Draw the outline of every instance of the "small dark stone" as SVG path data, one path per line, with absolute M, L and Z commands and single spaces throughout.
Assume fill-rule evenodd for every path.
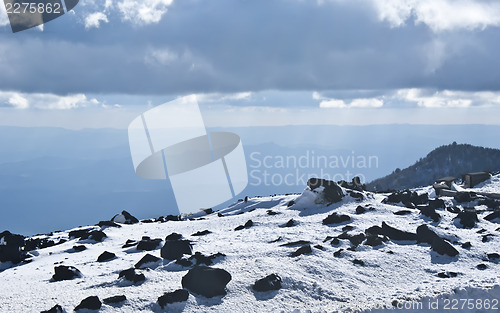
M 308 187 L 313 190 L 319 187 L 324 187 L 322 193 L 325 200 L 330 203 L 335 203 L 341 201 L 344 196 L 342 189 L 336 182 L 318 178 L 310 178 L 307 183 Z
M 489 261 L 496 262 L 500 260 L 500 255 L 497 253 L 490 253 L 488 254 L 487 255 L 487 256 L 489 260 Z
M 483 270 L 487 269 L 487 265 L 482 263 L 477 265 L 477 269 L 482 270 Z
M 276 274 L 271 274 L 269 275 L 256 281 L 254 285 L 252 286 L 253 290 L 260 292 L 265 292 L 274 290 L 278 290 L 282 287 L 281 282 L 281 277 Z
M 292 219 L 291 219 L 283 226 L 286 227 L 293 227 L 295 225 L 295 221 Z
M 174 241 L 182 239 L 183 237 L 182 235 L 174 232 L 175 233 L 172 233 L 165 238 L 165 241 Z
M 381 235 L 383 234 L 383 231 L 381 227 L 379 226 L 372 226 L 365 230 L 365 234 L 368 236 L 372 236 Z
M 466 242 L 462 244 L 462 248 L 466 249 L 470 249 L 472 246 L 470 242 Z
M 364 195 L 362 193 L 354 191 L 352 191 L 348 194 L 353 198 L 361 200 L 364 199 Z
M 202 236 L 212 233 L 208 230 L 202 230 L 204 231 L 199 231 L 195 233 L 194 233 L 190 236 Z
M 125 277 L 124 278 L 127 280 L 134 283 L 135 284 L 145 281 L 145 277 L 144 274 L 138 274 L 135 272 L 135 268 L 129 268 L 131 269 L 124 270 L 119 273 L 119 278 Z
M 450 276 L 445 272 L 441 272 L 437 274 L 438 277 L 443 278 L 450 278 Z
M 277 239 L 270 241 L 270 243 L 274 243 L 282 240 L 282 238 L 280 235 Z
M 437 222 L 440 220 L 441 216 L 436 212 L 434 207 L 432 207 L 429 205 L 422 205 L 424 206 L 419 206 L 417 207 L 420 211 L 422 215 L 429 217 L 435 222 Z
M 291 207 L 292 206 L 295 204 L 294 200 L 290 200 L 292 201 L 288 202 L 287 207 Z
M 151 265 L 160 261 L 161 261 L 161 259 L 157 257 L 150 254 L 146 254 L 143 258 L 134 265 L 135 268 L 139 269 L 146 268 Z
M 452 213 L 453 213 L 457 214 L 461 212 L 460 208 L 455 206 L 451 207 L 447 207 L 446 210 Z
M 347 215 L 338 215 L 337 213 L 333 213 L 324 219 L 323 220 L 323 225 L 336 224 L 338 224 L 349 221 L 352 219 Z
M 458 214 L 456 218 L 459 219 L 460 224 L 465 228 L 472 228 L 475 226 L 476 222 L 479 222 L 476 212 L 471 210 L 466 210 L 459 213 Z
M 333 239 L 335 237 L 329 236 L 328 236 L 323 240 L 323 244 L 324 243 Z
M 70 280 L 76 278 L 81 277 L 81 272 L 76 268 L 72 266 L 59 265 L 61 266 L 56 266 L 54 269 L 55 273 L 52 277 L 54 281 Z
M 207 209 L 202 210 L 206 213 L 204 214 L 207 214 L 208 215 L 213 213 L 213 209 L 211 208 Z
M 445 204 L 444 200 L 440 199 L 432 199 L 434 200 L 429 200 L 429 204 L 428 202 L 429 207 L 433 208 L 434 209 L 445 209 Z
M 319 245 L 315 245 L 314 248 L 324 251 L 325 249 L 323 246 L 318 244 Z
M 489 234 L 482 236 L 482 242 L 488 242 L 490 237 L 494 237 L 493 236 L 492 234 Z
M 384 222 L 382 222 L 382 234 L 386 236 L 393 240 L 404 241 L 416 241 L 418 236 L 414 233 L 407 232 L 399 230 L 388 225 Z
M 340 249 L 338 250 L 333 253 L 334 257 L 339 257 L 341 256 L 341 252 L 345 249 Z
M 123 244 L 122 248 L 126 248 L 131 247 L 137 245 L 137 241 L 132 240 L 128 239 L 124 245 Z
M 271 215 L 276 215 L 280 213 L 271 210 L 267 210 L 267 214 L 273 216 Z
M 166 293 L 158 298 L 158 303 L 161 307 L 163 310 L 167 304 L 170 304 L 178 302 L 183 302 L 187 301 L 189 297 L 189 293 L 187 290 L 183 289 L 179 289 L 169 293 Z
M 299 240 L 299 241 L 290 242 L 288 243 L 282 244 L 279 246 L 291 246 L 306 245 L 311 243 L 308 241 L 303 240 Z
M 476 232 L 479 234 L 486 232 L 486 229 L 482 229 Z
M 137 245 L 136 249 L 142 251 L 151 251 L 157 249 L 161 244 L 162 240 L 158 238 L 154 239 L 150 239 L 148 236 L 147 238 L 143 238 Z
M 354 227 L 350 225 L 345 225 L 347 226 L 342 227 L 342 231 L 346 232 L 354 229 Z
M 83 251 L 87 249 L 85 245 L 74 245 L 72 248 L 74 251 L 79 252 Z
M 127 300 L 126 296 L 124 295 L 117 295 L 119 296 L 114 296 L 103 299 L 103 303 L 110 305 L 121 303 Z
M 498 210 L 486 216 L 484 219 L 488 221 L 492 221 L 496 219 L 500 219 L 500 211 Z
M 221 213 L 217 213 L 217 216 L 219 217 L 223 217 L 225 216 Z
M 90 296 L 81 301 L 81 303 L 73 310 L 77 311 L 83 309 L 94 310 L 98 310 L 101 308 L 102 304 L 98 297 L 96 296 Z
M 352 264 L 364 266 L 365 265 L 364 261 L 358 259 L 354 259 L 352 262 L 354 263 Z
M 192 292 L 203 296 L 209 298 L 217 296 L 223 296 L 227 294 L 225 288 L 232 278 L 229 272 L 222 269 L 200 266 L 196 266 L 187 273 L 182 279 L 182 287 Z
M 114 216 L 111 220 L 113 222 L 121 223 L 126 224 L 132 224 L 139 223 L 139 220 L 126 211 L 125 210 L 120 214 L 118 214 Z
M 339 245 L 340 243 L 340 242 L 339 238 L 333 238 L 332 242 L 330 243 L 333 245 Z
M 455 201 L 458 203 L 470 202 L 475 200 L 477 199 L 477 195 L 473 192 L 458 192 L 454 197 Z
M 106 251 L 105 251 L 100 255 L 99 256 L 96 262 L 104 262 L 115 258 L 117 256 L 114 253 Z
M 248 228 L 253 226 L 254 224 L 252 220 L 248 220 L 244 225 L 245 228 Z
M 350 236 L 349 241 L 350 241 L 352 245 L 357 246 L 363 242 L 366 238 L 366 236 L 362 233 L 356 235 Z
M 180 259 L 185 254 L 192 255 L 192 243 L 188 240 L 166 240 L 165 244 L 161 249 L 161 257 L 168 260 L 173 260 Z
M 375 236 L 367 236 L 366 240 L 364 244 L 370 246 L 374 247 L 379 246 L 383 244 L 383 237 Z
M 236 231 L 242 230 L 246 228 L 242 225 L 240 225 L 236 227 L 235 230 Z
M 165 222 L 172 221 L 181 221 L 181 217 L 179 216 L 172 215 L 168 215 L 164 218 Z
M 290 254 L 290 257 L 296 257 L 301 255 L 306 254 L 312 253 L 312 250 L 310 245 L 305 245 L 301 247 L 294 252 Z
M 105 227 L 117 227 L 117 228 L 121 227 L 120 225 L 115 223 L 112 221 L 101 221 L 96 225 L 99 226 L 102 228 Z
M 393 212 L 394 215 L 408 215 L 412 213 L 412 211 L 408 210 L 400 210 L 396 212 Z
M 43 313 L 64 313 L 63 308 L 58 304 L 55 305 L 55 306 L 48 310 L 40 312 Z

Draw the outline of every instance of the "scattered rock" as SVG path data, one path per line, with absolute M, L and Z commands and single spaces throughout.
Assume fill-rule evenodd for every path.
M 339 215 L 335 212 L 323 219 L 323 225 L 336 224 L 338 224 L 349 221 L 352 219 L 347 215 Z
M 288 202 L 287 207 L 290 207 L 294 205 L 295 204 L 294 200 L 292 200 Z
M 181 258 L 185 254 L 192 255 L 192 243 L 188 240 L 170 240 L 166 239 L 164 246 L 161 249 L 161 257 L 168 260 L 176 260 Z
M 276 212 L 272 210 L 267 210 L 267 214 L 272 216 L 273 215 L 281 214 L 278 212 Z
M 500 261 L 500 255 L 497 253 L 489 253 L 488 255 L 487 253 L 488 260 L 492 262 L 496 262 Z
M 154 239 L 150 239 L 150 237 L 142 237 L 141 241 L 138 242 L 136 249 L 142 251 L 151 251 L 157 249 L 161 244 L 162 240 L 158 238 Z
M 126 211 L 125 210 L 120 214 L 118 214 L 114 216 L 111 220 L 112 222 L 124 224 L 132 224 L 139 223 L 139 220 Z
M 96 296 L 90 296 L 81 301 L 81 302 L 76 308 L 75 306 L 75 311 L 77 311 L 83 309 L 94 310 L 98 310 L 101 308 L 102 304 L 98 297 Z
M 439 222 L 439 221 L 441 217 L 435 210 L 435 208 L 429 205 L 420 205 L 416 207 L 420 210 L 421 214 L 430 218 L 435 222 Z
M 491 239 L 488 238 L 493 237 L 495 236 L 492 234 L 487 234 L 483 236 L 482 237 L 482 242 L 487 242 Z
M 189 297 L 189 293 L 187 290 L 183 289 L 179 289 L 172 292 L 166 293 L 158 298 L 158 303 L 161 307 L 163 310 L 167 304 L 170 304 L 178 302 L 183 302 L 187 301 Z
M 354 191 L 350 191 L 352 192 L 349 192 L 349 195 L 353 198 L 360 200 L 363 200 L 364 199 L 364 195 L 362 193 Z
M 83 251 L 87 249 L 85 245 L 74 245 L 72 248 L 74 251 L 79 252 Z
M 61 266 L 56 266 L 54 269 L 55 273 L 52 277 L 53 281 L 58 281 L 69 280 L 80 277 L 82 276 L 80 271 L 76 268 L 72 266 L 71 266 L 59 265 Z
M 280 235 L 278 238 L 269 242 L 270 243 L 274 243 L 278 242 L 282 240 L 282 238 Z
M 351 243 L 353 246 L 357 246 L 361 244 L 366 238 L 365 234 L 361 233 L 359 234 L 350 236 L 348 239 Z
M 124 295 L 116 295 L 118 296 L 114 296 L 103 299 L 103 303 L 110 305 L 112 305 L 116 304 L 121 303 L 127 300 L 126 296 Z
M 226 286 L 232 278 L 230 273 L 222 269 L 214 268 L 203 266 L 197 266 L 190 270 L 182 279 L 182 287 L 192 292 L 203 296 L 209 298 L 217 296 L 223 296 L 227 294 L 225 288 Z
M 212 208 L 207 208 L 209 209 L 203 209 L 204 213 L 208 215 L 213 213 L 214 212 Z
M 354 259 L 352 262 L 354 263 L 352 264 L 364 266 L 365 265 L 364 261 L 358 259 Z
M 105 251 L 98 257 L 97 262 L 104 262 L 115 258 L 117 256 L 114 253 L 106 251 Z
M 175 233 L 172 233 L 167 236 L 166 235 L 165 241 L 172 241 L 179 240 L 183 238 L 182 234 L 180 234 L 173 232 Z
M 292 219 L 291 219 L 283 226 L 286 227 L 293 227 L 295 225 L 295 221 Z
M 426 225 L 422 225 L 417 228 L 417 241 L 418 243 L 422 242 L 430 244 L 432 249 L 439 254 L 443 255 L 447 255 L 453 257 L 459 254 L 459 253 L 449 242 L 444 239 L 440 237 Z
M 455 201 L 458 203 L 462 203 L 469 202 L 473 201 L 477 199 L 477 197 L 476 193 L 472 192 L 458 192 L 454 197 Z
M 199 252 L 196 252 L 195 254 L 188 258 L 183 258 L 176 260 L 176 264 L 178 264 L 182 266 L 189 267 L 195 265 L 204 265 L 208 266 L 213 264 L 215 259 L 223 257 L 227 256 L 226 255 L 222 253 L 218 252 L 218 253 L 207 256 Z
M 408 210 L 400 210 L 396 212 L 393 212 L 394 215 L 400 215 L 398 216 L 404 215 L 408 215 L 412 213 L 412 211 Z
M 458 215 L 454 218 L 458 219 L 460 224 L 465 228 L 472 228 L 475 226 L 476 222 L 479 222 L 476 211 L 474 210 L 465 210 L 458 213 Z
M 304 254 L 308 254 L 312 253 L 312 249 L 310 245 L 305 245 L 301 247 L 294 252 L 290 254 L 290 257 L 296 257 Z
M 382 245 L 384 241 L 384 238 L 379 236 L 367 236 L 364 244 L 370 246 L 374 247 Z
M 62 307 L 58 304 L 55 305 L 55 306 L 48 310 L 40 312 L 43 313 L 64 313 L 64 311 Z
M 340 242 L 339 238 L 334 238 L 331 242 L 332 245 L 339 245 L 340 243 Z
M 339 257 L 341 256 L 341 252 L 345 249 L 340 249 L 338 250 L 333 253 L 334 257 Z
M 316 249 L 324 251 L 326 249 L 321 245 L 318 244 L 313 247 L 316 248 Z
M 500 221 L 500 211 L 498 210 L 486 216 L 484 219 L 488 221 L 492 221 L 496 219 L 499 219 Z
M 354 228 L 354 227 L 350 225 L 345 225 L 347 226 L 342 227 L 342 231 L 346 232 L 347 231 L 353 230 Z
M 145 281 L 145 277 L 144 274 L 138 274 L 135 272 L 135 268 L 129 268 L 131 269 L 124 270 L 119 273 L 119 278 L 123 278 L 135 284 Z
M 256 281 L 254 285 L 252 286 L 253 290 L 260 292 L 264 292 L 281 289 L 282 285 L 281 284 L 281 277 L 276 274 L 271 274 L 269 275 Z
M 154 265 L 161 261 L 161 259 L 157 257 L 150 254 L 146 254 L 143 258 L 134 265 L 134 267 L 138 269 L 149 268 L 154 267 Z
M 202 230 L 204 231 L 199 231 L 195 233 L 194 233 L 190 236 L 202 236 L 207 235 L 211 233 L 211 231 L 207 230 Z
M 116 222 L 110 221 L 101 221 L 96 225 L 99 226 L 102 228 L 107 227 L 115 227 L 120 228 L 121 226 L 121 225 L 114 223 Z
M 470 242 L 466 242 L 462 244 L 461 247 L 465 249 L 470 249 L 472 246 Z
M 15 264 L 21 262 L 24 258 L 25 253 L 21 250 L 24 245 L 24 236 L 10 233 L 9 231 L 5 231 L 0 234 L 0 242 L 3 244 L 0 244 L 0 262 L 11 262 Z
M 134 240 L 128 239 L 124 245 L 121 247 L 124 248 L 133 247 L 133 246 L 137 245 L 138 242 Z
M 365 230 L 365 234 L 368 236 L 371 236 L 382 235 L 383 233 L 382 227 L 374 225 L 376 226 L 369 227 L 369 228 Z
M 180 216 L 171 215 L 167 215 L 164 219 L 165 222 L 172 221 L 180 221 L 182 220 Z
M 306 245 L 311 243 L 308 241 L 302 240 L 298 240 L 300 241 L 295 241 L 279 245 L 282 246 L 291 246 Z
M 69 233 L 69 237 L 72 238 L 78 238 L 81 240 L 88 240 L 86 239 L 93 240 L 98 242 L 102 242 L 107 236 L 103 231 L 97 230 L 90 228 L 92 229 L 82 229 L 71 231 Z
M 445 203 L 443 199 L 431 199 L 428 204 L 429 206 L 430 207 L 434 209 L 445 209 Z
M 482 270 L 483 270 L 487 269 L 487 265 L 482 263 L 477 265 L 477 269 Z
M 241 230 L 243 229 L 252 227 L 254 223 L 253 222 L 252 220 L 248 220 L 244 225 L 241 225 L 235 228 L 236 231 Z
M 362 214 L 366 212 L 368 210 L 362 206 L 357 206 L 356 210 L 355 211 L 356 214 Z
M 405 190 L 401 192 L 395 192 L 390 195 L 385 199 L 384 199 L 383 203 L 395 203 L 393 204 L 401 203 L 410 208 L 415 206 L 416 205 L 424 204 L 428 202 L 429 201 L 427 192 L 419 196 L 416 192 L 408 191 L 410 190 Z
M 438 277 L 443 278 L 450 278 L 458 276 L 459 275 L 455 272 L 441 272 L 437 274 Z
M 416 241 L 417 239 L 417 234 L 408 232 L 399 230 L 388 225 L 384 222 L 382 222 L 382 234 L 393 240 L 402 241 Z
M 344 194 L 342 189 L 336 182 L 318 178 L 310 178 L 307 183 L 308 187 L 312 190 L 314 190 L 319 187 L 324 187 L 323 192 L 322 190 L 322 195 L 324 199 L 327 203 L 336 203 L 342 200 Z

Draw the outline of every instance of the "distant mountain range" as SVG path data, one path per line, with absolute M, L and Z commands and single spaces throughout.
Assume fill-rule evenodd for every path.
M 500 149 L 495 149 L 475 146 L 468 144 L 458 144 L 454 141 L 452 144 L 441 146 L 430 152 L 426 157 L 419 160 L 414 164 L 404 169 L 397 168 L 390 174 L 386 176 L 375 180 L 367 184 L 367 190 L 380 191 L 393 190 L 413 188 L 432 184 L 437 179 L 447 176 L 451 176 L 459 178 L 464 174 L 469 172 L 488 171 L 493 172 L 500 171 Z

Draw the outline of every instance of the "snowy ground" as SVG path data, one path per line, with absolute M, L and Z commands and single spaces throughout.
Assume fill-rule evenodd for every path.
M 315 203 L 316 198 L 314 192 L 306 191 L 301 197 L 294 195 L 253 198 L 220 211 L 225 217 L 218 217 L 217 212 L 209 215 L 198 214 L 205 219 L 162 223 L 142 223 L 114 228 L 103 228 L 108 237 L 102 242 L 70 240 L 58 246 L 37 250 L 32 262 L 0 271 L 0 312 L 40 312 L 59 304 L 69 312 L 86 297 L 96 295 L 101 299 L 111 296 L 125 294 L 128 300 L 122 307 L 103 305 L 101 312 L 307 312 L 378 312 L 399 311 L 392 304 L 466 298 L 500 300 L 500 265 L 487 260 L 487 253 L 500 253 L 500 224 L 483 220 L 489 212 L 479 213 L 479 223 L 472 229 L 459 228 L 453 218 L 457 215 L 444 210 L 437 211 L 443 217 L 438 224 L 413 209 L 410 215 L 395 215 L 394 212 L 404 209 L 400 206 L 382 204 L 385 195 L 367 193 L 361 203 L 347 195 L 341 202 L 328 206 Z M 181 289 L 181 279 L 188 269 L 164 260 L 156 269 L 144 270 L 146 281 L 139 285 L 128 285 L 118 281 L 118 272 L 131 267 L 147 253 L 160 257 L 160 249 L 148 252 L 122 247 L 127 239 L 140 240 L 142 236 L 163 239 L 172 232 L 180 233 L 194 242 L 194 250 L 206 254 L 223 253 L 227 256 L 219 260 L 212 266 L 226 270 L 233 276 L 227 287 L 227 296 L 209 299 L 191 294 L 187 302 L 168 305 L 163 311 L 156 302 L 163 293 Z M 323 242 L 327 236 L 339 236 L 346 225 L 352 226 L 351 234 L 357 234 L 374 225 L 380 226 L 384 222 L 399 229 L 414 232 L 419 225 L 428 224 L 435 226 L 442 236 L 452 239 L 453 245 L 460 253 L 456 258 L 441 256 L 431 251 L 430 245 L 389 241 L 378 247 L 361 245 L 354 251 L 345 250 L 352 245 L 345 239 L 338 246 Z M 251 287 L 255 280 L 275 272 L 283 278 L 283 288 L 277 292 L 255 293 Z M 72 265 L 79 269 L 84 277 L 68 281 L 50 282 L 57 264 Z M 310 241 L 312 246 L 320 244 L 324 249 L 313 248 L 313 253 L 293 258 L 288 255 L 300 246 L 288 247 L 279 245 L 298 240 Z M 352 220 L 338 225 L 323 225 L 321 221 L 333 211 L 350 216 Z M 491 183 L 482 184 L 481 189 L 500 193 L 500 177 L 494 177 Z M 102 263 L 95 262 L 103 251 L 114 252 L 118 258 Z M 251 228 L 235 231 L 235 227 L 250 219 L 255 223 Z M 76 253 L 69 251 L 76 244 L 85 244 L 88 250 Z M 354 214 L 358 205 L 375 208 L 362 214 Z M 457 277 L 441 278 L 436 275 L 441 272 L 457 272 Z M 498 310 L 473 310 L 449 310 L 453 312 L 498 312 Z M 69 231 L 52 234 L 51 238 L 67 238 Z M 212 234 L 196 237 L 190 234 L 209 229 Z M 281 227 L 293 217 L 298 225 L 291 227 Z M 491 240 L 482 243 L 483 234 L 492 234 Z M 345 249 L 339 257 L 334 257 L 333 253 L 341 248 Z M 469 241 L 473 246 L 466 250 L 460 246 Z M 363 260 L 364 266 L 352 264 L 354 259 Z M 480 263 L 488 265 L 484 271 L 475 268 Z M 444 198 L 448 205 L 454 205 L 452 198 Z M 286 207 L 291 200 L 297 200 L 294 206 Z M 443 301 L 435 312 L 443 311 Z M 267 215 L 270 209 L 280 214 Z

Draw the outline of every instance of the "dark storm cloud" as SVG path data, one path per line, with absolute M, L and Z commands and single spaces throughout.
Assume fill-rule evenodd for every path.
M 404 88 L 420 88 L 476 90 L 499 90 L 500 70 L 497 54 L 499 29 L 445 31 L 437 33 L 425 24 L 408 22 L 400 27 L 391 27 L 390 23 L 380 20 L 374 6 L 362 1 L 336 1 L 328 2 L 284 0 L 266 1 L 235 1 L 231 0 L 209 1 L 186 0 L 174 2 L 159 22 L 140 26 L 124 20 L 117 10 L 106 12 L 108 23 L 100 22 L 98 27 L 85 28 L 85 6 L 77 7 L 75 16 L 69 14 L 47 24 L 43 33 L 36 30 L 12 34 L 6 25 L 0 31 L 0 89 L 26 92 L 75 93 L 169 94 L 274 90 L 390 90 Z

